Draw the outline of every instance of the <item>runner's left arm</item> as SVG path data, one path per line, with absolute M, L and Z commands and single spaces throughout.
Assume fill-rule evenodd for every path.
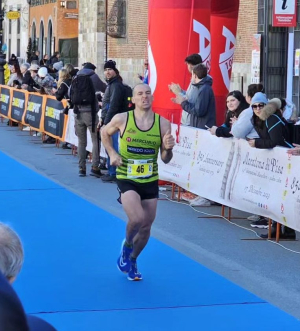
M 172 150 L 175 144 L 175 140 L 171 133 L 171 125 L 169 121 L 161 117 L 161 124 L 160 122 L 161 128 L 161 135 L 162 139 L 161 150 L 161 157 L 162 161 L 166 164 L 170 162 L 173 156 L 173 154 Z

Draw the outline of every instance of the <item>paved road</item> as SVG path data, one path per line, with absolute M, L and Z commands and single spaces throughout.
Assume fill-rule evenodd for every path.
M 152 235 L 163 242 L 169 245 L 214 271 L 287 312 L 300 319 L 300 255 L 288 251 L 277 245 L 264 241 L 252 240 L 256 238 L 254 233 L 238 227 L 220 219 L 197 218 L 200 214 L 185 205 L 163 200 L 159 202 L 157 219 L 153 228 Z M 52 145 L 42 145 L 40 137 L 31 137 L 28 132 L 23 132 L 15 128 L 9 127 L 4 123 L 0 123 L 0 150 L 29 167 L 62 185 L 79 195 L 120 218 L 126 220 L 122 207 L 116 202 L 117 193 L 115 184 L 104 184 L 98 179 L 91 177 L 79 178 L 77 174 L 77 159 L 71 155 L 69 150 L 58 149 Z M 220 207 L 197 208 L 197 212 L 205 212 L 213 214 L 220 214 Z M 300 252 L 300 241 L 294 242 L 281 242 L 285 247 Z M 250 229 L 249 222 L 241 219 L 235 219 L 234 223 Z M 241 217 L 247 215 L 238 211 L 234 211 L 234 215 Z

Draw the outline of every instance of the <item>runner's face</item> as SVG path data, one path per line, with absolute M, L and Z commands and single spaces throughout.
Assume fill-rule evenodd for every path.
M 106 78 L 106 79 L 110 79 L 115 77 L 116 76 L 116 72 L 112 69 L 111 68 L 107 68 L 104 70 L 104 74 Z
M 233 111 L 235 111 L 238 107 L 240 103 L 240 101 L 234 97 L 233 96 L 229 96 L 227 99 L 227 106 L 228 110 Z
M 133 96 L 132 100 L 135 104 L 136 108 L 143 110 L 148 110 L 151 108 L 152 104 L 153 98 L 150 87 L 147 85 L 139 85 L 135 87 Z

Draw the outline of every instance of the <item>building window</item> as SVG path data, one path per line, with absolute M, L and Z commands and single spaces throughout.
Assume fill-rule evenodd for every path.
M 67 9 L 76 9 L 77 7 L 77 2 L 75 1 L 67 1 L 67 6 L 66 4 Z

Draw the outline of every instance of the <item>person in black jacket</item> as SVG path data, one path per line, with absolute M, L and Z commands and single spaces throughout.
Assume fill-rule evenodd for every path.
M 33 79 L 29 70 L 30 66 L 28 63 L 23 63 L 20 67 L 21 72 L 23 76 L 21 84 L 21 88 L 27 90 L 28 90 L 29 86 L 31 88 L 33 88 L 33 86 L 37 86 L 36 85 Z
M 224 138 L 232 137 L 231 131 L 232 121 L 233 118 L 237 119 L 243 110 L 248 109 L 249 105 L 246 100 L 242 93 L 236 90 L 231 92 L 227 95 L 226 104 L 227 109 L 225 122 L 222 126 L 218 127 L 214 126 L 208 130 L 213 134 L 217 136 L 218 137 L 226 137 Z
M 58 88 L 52 90 L 57 100 L 60 101 L 64 99 L 69 99 L 69 90 L 71 83 L 71 78 L 69 74 L 66 69 L 65 70 L 64 68 L 59 71 L 59 79 L 57 85 Z
M 263 93 L 259 92 L 253 97 L 251 105 L 254 113 L 252 119 L 253 125 L 259 136 L 259 138 L 249 140 L 248 142 L 250 146 L 262 149 L 268 149 L 273 148 L 276 146 L 281 146 L 289 148 L 294 147 L 288 141 L 289 134 L 287 124 L 285 120 L 282 116 L 282 113 L 275 103 L 271 102 L 269 104 L 266 97 Z
M 264 93 L 257 92 L 252 99 L 251 106 L 254 112 L 252 119 L 253 125 L 259 136 L 259 138 L 249 140 L 248 142 L 250 146 L 262 149 L 270 149 L 277 146 L 281 146 L 289 148 L 293 148 L 293 145 L 288 142 L 289 133 L 288 130 L 287 123 L 282 116 L 282 113 L 275 102 L 268 102 L 268 101 Z M 295 239 L 296 235 L 294 230 L 285 226 L 280 228 L 280 238 L 291 239 Z M 276 228 L 277 224 L 274 220 L 272 223 L 271 238 L 275 238 L 276 234 Z M 261 234 L 260 237 L 264 239 L 268 238 L 268 234 Z
M 111 60 L 110 60 L 105 63 L 104 68 L 104 73 L 108 84 L 103 97 L 102 106 L 101 118 L 99 126 L 105 125 L 109 123 L 115 115 L 127 111 L 126 107 L 125 92 L 125 88 L 122 82 L 122 79 L 116 66 L 116 62 Z M 102 181 L 107 182 L 114 182 L 116 179 L 116 167 L 111 165 L 109 157 L 108 158 L 108 174 L 102 177 Z M 118 132 L 112 136 L 114 149 L 118 151 Z

